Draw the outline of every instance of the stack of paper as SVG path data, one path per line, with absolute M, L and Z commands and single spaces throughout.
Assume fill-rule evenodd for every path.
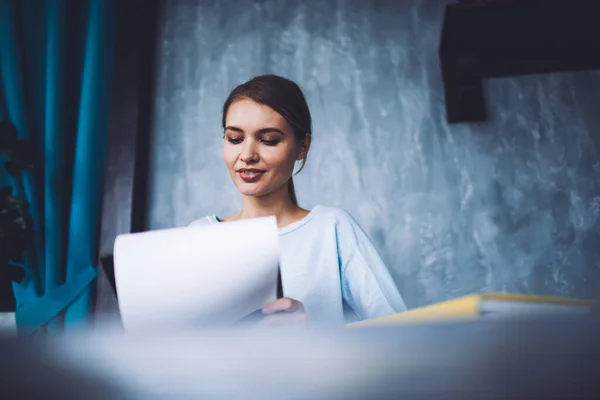
M 501 317 L 553 315 L 560 317 L 571 315 L 582 315 L 591 314 L 594 301 L 543 296 L 513 294 L 503 293 L 482 293 L 467 296 L 379 318 L 348 324 L 353 327 L 387 325 L 415 322 L 436 322 L 452 320 L 459 320 L 480 318 Z
M 114 249 L 115 279 L 119 307 L 125 330 L 148 329 L 154 328 L 165 329 L 182 325 L 207 327 L 228 325 L 261 308 L 263 304 L 276 298 L 279 260 L 279 235 L 275 217 L 267 217 L 196 227 L 180 228 L 121 235 L 116 238 Z

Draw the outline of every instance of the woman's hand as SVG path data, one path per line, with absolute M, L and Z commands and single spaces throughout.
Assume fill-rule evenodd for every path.
M 263 313 L 268 316 L 258 325 L 263 326 L 297 325 L 305 324 L 306 320 L 306 315 L 303 304 L 299 301 L 294 299 L 284 297 L 265 304 L 262 309 Z

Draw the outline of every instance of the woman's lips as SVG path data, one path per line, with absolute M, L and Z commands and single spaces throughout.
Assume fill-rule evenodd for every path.
M 239 170 L 238 172 L 242 180 L 243 180 L 248 183 L 255 182 L 259 180 L 261 178 L 265 171 L 263 170 Z

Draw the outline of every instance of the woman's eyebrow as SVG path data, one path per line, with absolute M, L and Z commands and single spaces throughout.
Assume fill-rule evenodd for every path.
M 285 136 L 287 134 L 286 133 L 279 129 L 274 127 L 266 127 L 268 128 L 263 128 L 258 131 L 257 130 L 257 134 L 278 133 Z M 244 133 L 243 129 L 233 126 L 228 126 L 224 129 L 227 131 L 228 130 L 236 132 Z

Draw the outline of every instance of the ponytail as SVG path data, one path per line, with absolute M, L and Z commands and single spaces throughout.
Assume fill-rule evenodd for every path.
M 293 180 L 293 178 L 290 178 L 288 182 L 288 193 L 290 198 L 292 202 L 295 206 L 298 206 L 297 197 L 296 198 L 295 188 Z
M 288 193 L 290 198 L 292 202 L 295 206 L 298 206 L 298 203 L 296 195 L 294 182 L 292 177 L 291 176 L 288 182 Z M 298 171 L 297 171 L 292 175 L 295 175 L 302 171 L 305 165 L 306 161 L 306 156 L 302 159 L 302 163 L 301 166 Z

